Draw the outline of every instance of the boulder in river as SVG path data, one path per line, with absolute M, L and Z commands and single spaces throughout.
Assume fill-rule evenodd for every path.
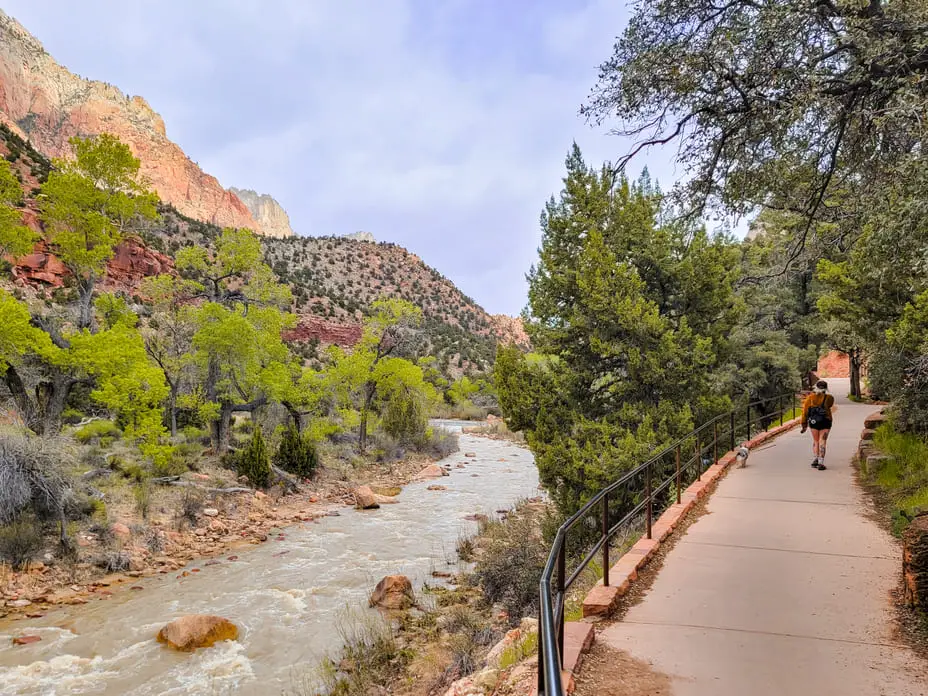
M 210 615 L 187 615 L 179 618 L 167 624 L 158 633 L 157 640 L 177 650 L 188 652 L 200 648 L 209 647 L 218 642 L 226 640 L 237 640 L 239 631 L 236 625 L 221 617 Z
M 25 635 L 14 637 L 12 640 L 13 645 L 26 645 L 37 642 L 41 641 L 41 637 L 36 635 Z
M 434 479 L 450 475 L 448 472 L 440 466 L 436 464 L 431 464 L 418 473 L 415 479 L 421 481 Z
M 415 603 L 412 584 L 408 577 L 401 575 L 391 575 L 385 577 L 379 582 L 369 600 L 370 606 L 392 610 L 403 610 L 412 607 Z
M 356 507 L 363 510 L 370 509 L 376 509 L 380 507 L 378 497 L 369 486 L 362 486 L 354 490 L 353 494 L 356 502 Z

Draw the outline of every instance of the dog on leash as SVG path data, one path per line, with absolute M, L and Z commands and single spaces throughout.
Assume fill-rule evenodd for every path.
M 736 459 L 739 463 L 738 468 L 745 468 L 746 464 L 750 451 L 745 441 L 736 451 Z

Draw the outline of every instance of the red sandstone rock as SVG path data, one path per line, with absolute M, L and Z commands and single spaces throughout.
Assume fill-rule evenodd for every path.
M 362 326 L 358 324 L 342 324 L 329 321 L 314 315 L 302 315 L 299 319 L 297 326 L 293 329 L 283 334 L 284 339 L 289 342 L 301 343 L 316 340 L 324 344 L 332 344 L 344 347 L 352 347 L 360 340 L 362 333 Z
M 161 198 L 188 216 L 223 226 L 246 227 L 261 233 L 262 229 L 243 202 L 235 195 L 221 186 L 216 178 L 207 174 L 167 137 L 163 119 L 139 96 L 130 97 L 112 85 L 80 78 L 55 62 L 38 41 L 13 19 L 0 11 L 0 110 L 6 117 L 4 121 L 25 124 L 15 130 L 30 139 L 37 149 L 51 156 L 62 157 L 72 154 L 68 138 L 77 135 L 84 136 L 108 132 L 117 136 L 130 147 L 141 162 L 141 172 Z
M 12 643 L 15 645 L 26 645 L 37 642 L 41 641 L 41 637 L 34 635 L 28 635 L 24 636 L 20 636 L 12 638 Z

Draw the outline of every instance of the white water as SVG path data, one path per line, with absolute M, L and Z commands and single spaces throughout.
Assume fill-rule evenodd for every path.
M 466 516 L 509 508 L 517 499 L 538 495 L 537 472 L 530 452 L 507 443 L 462 435 L 459 452 L 443 461 L 453 466 L 451 475 L 438 481 L 407 485 L 395 504 L 373 511 L 342 510 L 340 516 L 287 528 L 285 541 L 270 541 L 253 549 L 236 551 L 239 561 L 210 566 L 192 562 L 188 567 L 203 569 L 179 580 L 173 574 L 140 581 L 143 591 L 119 591 L 109 600 L 56 610 L 39 619 L 0 622 L 0 694 L 14 696 L 87 694 L 147 696 L 157 694 L 277 694 L 299 689 L 323 656 L 335 653 L 342 642 L 335 625 L 344 625 L 347 609 L 367 613 L 366 600 L 375 583 L 386 574 L 403 573 L 419 584 L 430 578 L 431 570 L 445 570 L 454 563 L 457 538 L 476 529 Z M 176 653 L 154 641 L 158 629 L 172 619 L 190 613 L 218 614 L 235 622 L 241 630 L 239 642 L 226 642 L 192 654 Z M 12 646 L 12 637 L 27 634 L 40 635 L 43 641 L 24 646 Z M 432 482 L 447 486 L 446 492 L 426 491 Z M 476 460 L 465 459 L 464 452 L 475 452 Z

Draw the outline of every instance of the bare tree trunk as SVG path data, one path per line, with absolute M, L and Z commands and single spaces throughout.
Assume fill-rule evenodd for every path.
M 51 380 L 40 383 L 36 388 L 36 399 L 43 424 L 42 427 L 44 435 L 55 435 L 59 433 L 61 428 L 61 420 L 71 388 L 75 382 L 67 376 L 57 375 Z
M 850 370 L 850 391 L 852 396 L 856 398 L 862 398 L 861 382 L 861 372 L 860 368 L 861 358 L 860 349 L 855 349 L 849 352 Z
M 220 417 L 212 422 L 213 431 L 214 451 L 218 454 L 223 454 L 227 452 L 229 448 L 232 415 L 233 411 L 233 405 L 224 401 L 220 407 Z
M 17 408 L 26 426 L 33 430 L 39 435 L 43 434 L 43 423 L 37 416 L 35 405 L 27 392 L 24 384 L 15 367 L 9 366 L 4 375 L 4 380 L 8 388 L 12 395 Z
M 375 393 L 375 386 L 372 382 L 368 382 L 365 386 L 365 395 L 360 414 L 359 439 L 359 452 L 363 454 L 366 450 L 368 437 L 368 418 Z
M 94 330 L 95 319 L 93 313 L 92 301 L 95 282 L 92 273 L 87 279 L 79 279 L 77 284 L 78 294 L 78 314 L 77 329 L 85 329 Z
M 177 434 L 177 408 L 176 404 L 177 398 L 177 390 L 175 386 L 171 386 L 169 398 L 170 429 L 172 438 L 176 438 Z

